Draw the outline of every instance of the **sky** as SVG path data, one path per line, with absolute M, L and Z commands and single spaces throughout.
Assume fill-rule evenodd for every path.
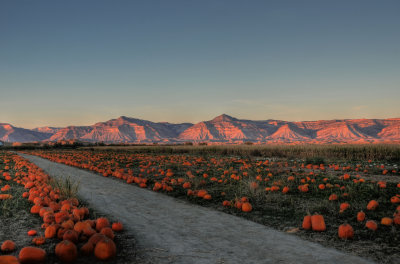
M 95 0 L 44 1 L 40 0 L 1 0 L 0 5 L 0 121 L 27 128 L 43 126 L 89 125 L 124 115 L 153 121 L 190 122 L 209 120 L 223 113 L 239 118 L 258 120 L 277 119 L 291 121 L 354 118 L 383 118 L 400 117 L 400 1 L 339 0 L 335 1 L 319 0 L 272 0 L 266 1 L 204 0 L 200 1 L 186 0 L 107 1 Z

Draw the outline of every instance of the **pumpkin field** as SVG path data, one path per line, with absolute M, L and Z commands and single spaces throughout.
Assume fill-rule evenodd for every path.
M 98 150 L 77 150 L 29 151 L 29 153 L 60 163 L 96 172 L 101 177 L 113 177 L 130 184 L 160 192 L 204 206 L 210 207 L 288 232 L 295 233 L 301 237 L 362 256 L 370 257 L 381 263 L 396 263 L 399 257 L 400 229 L 400 171 L 397 164 L 388 162 L 382 163 L 375 160 L 363 160 L 348 162 L 342 162 L 307 163 L 303 160 L 269 157 L 240 157 L 229 155 L 135 153 L 128 151 Z
M 382 263 L 398 263 L 400 236 L 400 171 L 396 162 L 369 160 L 354 160 L 346 162 L 341 159 L 290 159 L 282 157 L 268 157 L 244 155 L 223 155 L 216 153 L 152 153 L 128 150 L 96 148 L 97 149 L 77 149 L 31 150 L 23 152 L 32 155 L 36 155 L 55 162 L 94 172 L 100 177 L 107 177 L 144 188 L 216 210 L 235 215 L 312 241 Z M 48 242 L 47 231 L 50 226 L 55 230 L 49 241 L 57 239 L 64 241 L 68 240 L 61 233 L 73 230 L 77 237 L 75 249 L 84 252 L 93 234 L 111 244 L 115 233 L 117 237 L 116 242 L 119 247 L 118 240 L 123 241 L 123 237 L 113 225 L 104 224 L 112 228 L 96 228 L 102 218 L 93 218 L 93 214 L 75 198 L 67 197 L 50 184 L 51 180 L 44 172 L 17 155 L 3 153 L 0 162 L 2 197 L 1 206 L 7 209 L 7 204 L 14 199 L 18 199 L 18 206 L 43 217 L 44 245 Z M 56 259 L 63 255 L 53 250 L 55 241 L 51 248 L 47 248 L 48 253 Z M 103 259 L 96 255 L 96 243 L 92 243 L 94 247 L 87 254 Z M 111 255 L 104 258 L 114 258 L 117 250 L 123 252 L 123 244 L 120 249 L 113 249 Z M 12 197 L 7 197 L 9 185 L 15 190 Z M 32 222 L 39 229 L 40 218 L 36 217 Z M 35 246 L 43 247 L 39 236 Z M 12 231 L 9 240 L 16 236 L 22 236 Z M 34 217 L 26 212 L 26 217 Z M 84 257 L 82 261 L 87 261 L 88 257 Z M 66 216 L 60 216 L 66 212 Z

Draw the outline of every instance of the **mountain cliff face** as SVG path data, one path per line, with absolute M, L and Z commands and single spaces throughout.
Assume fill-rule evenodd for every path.
M 365 119 L 329 120 L 294 122 L 275 120 L 256 121 L 239 119 L 223 114 L 211 120 L 200 122 L 196 124 L 185 123 L 179 124 L 173 124 L 165 122 L 154 122 L 122 116 L 105 122 L 100 122 L 90 126 L 70 126 L 63 128 L 46 127 L 33 129 L 16 128 L 9 124 L 0 124 L 0 140 L 10 142 L 52 141 L 76 139 L 81 141 L 115 143 L 184 142 L 188 141 L 199 142 L 205 141 L 214 142 L 241 142 L 245 141 L 260 142 L 290 142 L 335 143 L 400 141 L 400 118 L 384 119 Z
M 6 123 L 0 123 L 0 140 L 6 142 L 27 142 L 40 141 L 48 139 L 51 135 L 51 134 L 44 133 L 31 130 L 22 128 L 18 128 Z
M 91 132 L 93 128 L 90 126 L 69 126 L 67 127 L 59 130 L 49 138 L 49 141 L 68 140 L 73 139 L 79 139 L 86 134 Z
M 177 137 L 184 130 L 193 124 L 182 124 L 178 125 L 166 123 L 156 123 L 149 121 L 125 117 L 123 116 L 117 119 L 113 119 L 106 122 L 102 122 L 95 124 L 90 132 L 80 138 L 81 140 L 111 142 L 157 142 L 166 139 L 172 139 Z
M 47 127 L 41 127 L 32 129 L 32 131 L 41 132 L 43 133 L 54 134 L 63 128 L 55 127 L 51 127 L 45 126 Z

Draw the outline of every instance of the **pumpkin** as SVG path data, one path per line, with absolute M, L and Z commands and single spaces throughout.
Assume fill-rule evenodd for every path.
M 350 204 L 346 202 L 345 203 L 341 203 L 340 206 L 340 213 L 342 213 L 350 207 Z
M 185 182 L 182 186 L 184 187 L 182 188 L 189 189 L 191 188 L 191 183 L 189 182 Z
M 110 226 L 109 222 L 107 218 L 101 217 L 96 220 L 96 230 L 99 231 L 105 227 L 109 227 Z
M 282 190 L 282 193 L 285 194 L 289 192 L 290 191 L 289 187 L 285 186 Z
M 94 254 L 97 259 L 103 260 L 107 260 L 113 258 L 116 254 L 116 248 L 115 243 L 110 239 L 106 238 L 103 240 L 99 241 L 96 245 L 94 250 Z
M 68 220 L 69 218 L 68 212 L 64 211 L 59 211 L 61 212 L 58 212 L 54 214 L 56 223 L 59 224 L 63 222 Z
M 351 225 L 350 225 L 346 223 L 339 226 L 338 230 L 338 234 L 339 238 L 344 239 L 352 239 L 354 235 L 354 231 Z
M 89 227 L 88 227 L 83 230 L 83 234 L 88 237 L 90 237 L 95 234 L 96 234 L 96 232 L 93 228 Z
M 52 238 L 56 236 L 57 232 L 57 226 L 53 225 L 49 225 L 51 226 L 48 226 L 45 230 L 44 234 L 45 238 Z
M 84 255 L 91 255 L 93 253 L 94 249 L 94 245 L 92 243 L 88 242 L 86 243 L 81 247 L 80 252 Z
M 22 248 L 19 254 L 19 260 L 21 264 L 28 263 L 26 264 L 37 263 L 44 263 L 46 258 L 46 253 L 43 249 L 35 247 L 25 247 L 23 248 Z
M 18 259 L 14 256 L 8 255 L 2 255 L 4 256 L 0 256 L 0 264 L 19 264 L 19 263 Z
M 206 194 L 207 196 L 207 191 L 203 189 L 201 190 L 199 190 L 197 194 L 198 197 L 203 198 Z
M 97 233 L 95 234 L 90 237 L 88 242 L 89 242 L 95 245 L 99 242 L 107 238 L 104 234 Z
M 243 212 L 251 212 L 252 210 L 252 206 L 249 202 L 245 202 L 243 203 L 241 208 Z
M 72 210 L 72 214 L 74 218 L 78 221 L 79 221 L 84 218 L 84 213 L 80 208 L 76 208 Z
M 396 203 L 400 203 L 400 197 L 396 196 L 393 196 L 391 199 L 391 203 L 396 204 Z
M 33 214 L 39 214 L 40 211 L 42 207 L 39 205 L 33 205 L 31 208 L 30 212 Z
M 368 229 L 375 231 L 377 230 L 378 226 L 376 222 L 372 220 L 368 220 L 365 225 Z
M 310 230 L 312 226 L 311 219 L 311 215 L 306 215 L 305 217 L 304 215 L 302 226 L 302 228 L 306 230 Z
M 77 222 L 76 224 L 75 222 L 74 229 L 75 231 L 79 233 L 83 232 L 83 230 L 87 228 L 91 228 L 90 224 L 87 222 Z
M 326 230 L 326 226 L 325 224 L 324 217 L 322 215 L 315 215 L 311 216 L 311 223 L 312 229 L 313 231 L 317 231 L 321 232 Z
M 338 200 L 338 196 L 335 194 L 331 194 L 329 197 L 329 201 L 334 201 Z
M 44 214 L 49 212 L 50 213 L 54 213 L 54 210 L 52 208 L 48 207 L 42 207 L 39 212 L 39 216 L 42 217 L 44 216 Z
M 35 230 L 30 230 L 26 233 L 30 236 L 35 236 L 37 233 L 37 231 Z
M 222 204 L 225 208 L 226 207 L 231 206 L 231 202 L 227 200 L 224 200 Z
M 57 232 L 57 238 L 62 239 L 63 239 L 63 237 L 64 233 L 68 230 L 67 229 L 61 228 L 59 228 Z
M 102 234 L 113 240 L 115 235 L 114 234 L 114 233 L 111 228 L 107 227 L 103 228 L 100 232 Z
M 243 203 L 239 200 L 238 199 L 235 203 L 235 207 L 240 210 L 242 209 L 242 205 Z
M 372 200 L 368 203 L 367 208 L 367 210 L 374 210 L 378 207 L 379 203 L 377 201 L 373 200 Z
M 51 212 L 47 212 L 44 214 L 43 221 L 45 223 L 46 223 L 50 224 L 54 222 L 55 222 L 55 217 L 53 213 Z
M 203 196 L 203 199 L 207 200 L 211 200 L 212 198 L 213 197 L 209 194 L 207 194 Z
M 67 230 L 63 235 L 63 240 L 68 240 L 72 242 L 73 243 L 77 243 L 78 241 L 78 237 L 79 237 L 78 233 L 74 230 Z
M 363 222 L 364 221 L 366 216 L 364 212 L 362 211 L 361 211 L 357 213 L 357 221 L 359 222 Z
M 388 217 L 383 217 L 381 220 L 381 224 L 387 226 L 391 226 L 393 222 L 393 219 Z
M 46 240 L 45 237 L 41 236 L 40 237 L 36 237 L 31 241 L 36 245 L 42 245 L 44 244 Z
M 71 231 L 74 227 L 74 222 L 70 219 L 68 220 L 63 222 L 61 225 L 62 228 L 70 230 L 71 228 Z
M 55 249 L 55 253 L 56 255 L 61 261 L 66 262 L 72 262 L 76 260 L 78 254 L 77 253 L 77 249 L 75 245 L 75 244 L 68 240 L 64 240 L 56 245 Z
M 16 246 L 14 242 L 10 240 L 7 240 L 3 242 L 1 246 L 1 251 L 6 252 L 11 252 L 15 250 L 15 246 Z
M 114 222 L 112 225 L 112 230 L 116 232 L 121 232 L 123 229 L 123 224 L 120 222 Z

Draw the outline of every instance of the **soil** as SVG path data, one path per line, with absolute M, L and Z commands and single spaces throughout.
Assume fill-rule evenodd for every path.
M 32 155 L 20 154 L 40 167 L 52 177 L 67 177 L 80 182 L 79 196 L 97 211 L 111 215 L 123 223 L 127 234 L 135 237 L 137 241 L 137 256 L 141 263 L 270 263 L 374 263 L 370 260 L 365 259 L 311 242 L 292 234 L 282 232 L 248 220 L 184 201 L 106 177 L 102 177 L 93 173 L 53 162 Z

